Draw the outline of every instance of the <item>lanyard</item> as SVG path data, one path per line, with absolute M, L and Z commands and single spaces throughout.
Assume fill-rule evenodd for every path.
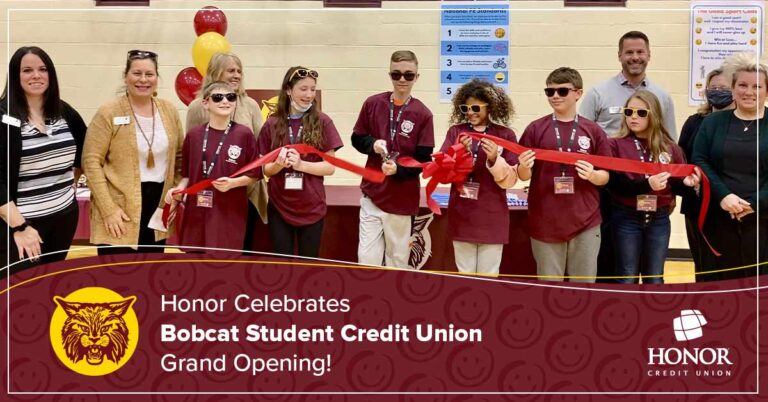
M 394 95 L 390 95 L 389 112 L 389 117 L 390 139 L 390 143 L 393 151 L 397 143 L 396 140 L 397 127 L 399 126 L 402 116 L 403 112 L 407 107 L 412 98 L 410 97 L 407 99 L 398 112 L 396 120 L 394 117 Z
M 563 151 L 561 138 L 558 123 L 554 113 L 552 115 L 552 120 L 556 137 L 557 145 L 559 151 L 562 152 Z M 571 152 L 573 144 L 578 127 L 578 113 L 574 119 L 571 133 L 569 141 L 567 148 L 567 152 Z M 561 164 L 560 168 L 562 176 L 565 176 L 566 168 L 565 164 Z
M 291 124 L 291 120 L 289 117 L 288 122 L 288 127 L 289 141 L 291 145 L 298 143 L 301 139 L 301 135 L 303 130 L 303 124 L 299 126 L 298 132 L 297 133 L 295 137 L 294 138 L 293 130 Z
M 640 142 L 635 138 L 634 137 L 634 142 L 636 146 L 639 156 L 641 162 L 645 162 L 644 151 L 640 144 Z M 649 162 L 652 162 L 652 155 L 649 155 Z M 647 174 L 645 175 L 646 179 L 650 176 Z
M 227 126 L 221 138 L 217 147 L 210 166 L 207 166 L 207 154 L 206 154 L 209 131 L 210 124 L 207 124 L 205 129 L 202 148 L 202 157 L 203 161 L 202 168 L 203 178 L 208 179 L 213 169 L 218 158 L 223 144 L 229 132 L 233 122 L 230 121 Z

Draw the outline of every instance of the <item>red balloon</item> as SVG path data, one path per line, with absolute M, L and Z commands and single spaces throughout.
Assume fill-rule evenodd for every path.
M 197 12 L 194 18 L 194 26 L 196 34 L 199 36 L 207 32 L 217 32 L 223 36 L 225 35 L 228 27 L 227 19 L 224 13 L 216 7 L 212 6 L 206 6 Z
M 175 80 L 175 90 L 179 98 L 185 105 L 189 105 L 195 98 L 197 93 L 200 89 L 203 79 L 202 77 L 195 67 L 187 67 L 180 71 Z

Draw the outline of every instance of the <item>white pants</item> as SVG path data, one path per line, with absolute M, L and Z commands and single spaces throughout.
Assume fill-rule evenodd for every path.
M 503 250 L 503 244 L 483 244 L 458 241 L 453 241 L 455 262 L 459 272 L 466 273 L 479 273 L 489 275 L 498 276 Z
M 547 243 L 531 238 L 532 251 L 537 264 L 538 279 L 548 281 L 564 281 L 563 276 L 575 276 L 569 279 L 570 282 L 581 282 L 594 283 L 597 270 L 597 258 L 601 243 L 600 225 L 598 225 L 581 233 L 569 241 L 560 243 Z
M 385 265 L 389 267 L 404 268 L 411 268 L 409 264 L 410 248 L 409 241 L 411 234 L 411 225 L 412 217 L 408 215 L 397 215 L 384 212 L 373 203 L 370 198 L 364 196 L 360 199 L 358 262 L 364 265 Z

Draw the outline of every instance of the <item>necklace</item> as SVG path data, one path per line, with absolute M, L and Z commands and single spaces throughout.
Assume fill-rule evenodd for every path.
M 138 116 L 136 114 L 130 101 L 129 100 L 129 105 L 135 118 L 136 124 L 142 136 L 148 145 L 147 168 L 151 169 L 155 167 L 155 163 L 152 148 L 155 136 L 155 107 L 154 99 L 151 100 L 152 122 L 151 136 L 149 137 L 146 135 L 138 120 Z
M 743 132 L 747 132 L 752 124 L 753 123 L 757 120 L 750 120 L 748 124 L 744 124 L 744 123 L 743 119 L 741 122 L 744 127 Z

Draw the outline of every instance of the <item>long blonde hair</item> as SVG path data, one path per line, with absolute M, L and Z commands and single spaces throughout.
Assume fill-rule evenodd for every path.
M 212 83 L 214 82 L 221 81 L 226 69 L 226 67 L 230 61 L 234 61 L 242 71 L 243 67 L 242 63 L 239 57 L 233 53 L 229 52 L 230 53 L 215 53 L 209 62 L 206 74 L 203 80 L 200 90 L 198 90 L 197 97 L 202 99 L 202 90 Z M 241 79 L 238 87 L 235 91 L 239 96 L 243 96 L 246 93 L 244 88 L 242 74 L 241 75 Z
M 639 90 L 626 101 L 624 107 L 627 107 L 629 103 L 632 99 L 638 99 L 646 104 L 649 110 L 648 118 L 649 122 L 647 130 L 648 135 L 647 137 L 648 147 L 653 161 L 659 161 L 659 158 L 662 153 L 667 153 L 670 158 L 670 163 L 672 163 L 670 149 L 674 142 L 670 135 L 663 125 L 663 115 L 659 100 L 652 92 L 645 90 Z M 623 116 L 621 128 L 616 138 L 624 138 L 633 134 L 626 123 L 627 118 Z

